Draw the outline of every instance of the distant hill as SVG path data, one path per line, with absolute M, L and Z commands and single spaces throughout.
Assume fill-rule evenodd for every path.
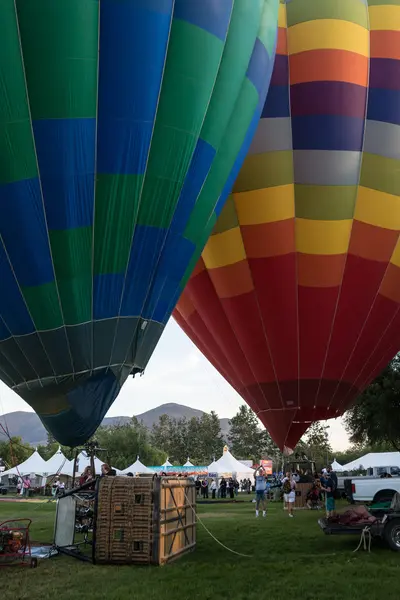
M 23 441 L 35 446 L 47 443 L 47 436 L 46 431 L 38 416 L 34 413 L 21 411 L 18 411 L 9 413 L 4 416 L 0 416 L 0 422 L 3 426 L 7 425 L 11 436 L 20 436 Z M 150 429 L 152 428 L 153 424 L 158 422 L 160 416 L 166 413 L 169 417 L 178 419 L 185 417 L 189 419 L 193 417 L 201 417 L 204 411 L 193 409 L 189 407 L 174 403 L 167 403 L 138 415 L 136 415 L 137 419 Z M 125 416 L 116 416 L 103 419 L 102 426 L 109 426 L 128 423 L 131 417 Z M 229 419 L 224 418 L 220 420 L 222 433 L 226 439 L 229 431 Z M 0 434 L 0 442 L 4 436 Z

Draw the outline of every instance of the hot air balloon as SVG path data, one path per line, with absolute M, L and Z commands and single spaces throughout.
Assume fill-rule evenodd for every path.
M 206 230 L 216 221 L 215 208 L 245 140 L 261 113 L 272 70 L 277 31 L 278 0 L 66 0 L 1 0 L 0 11 L 0 378 L 34 408 L 47 428 L 60 443 L 73 446 L 86 441 L 96 429 L 128 376 L 143 371 L 174 307 L 193 256 L 205 243 Z
M 176 320 L 202 352 L 254 410 L 280 448 L 292 449 L 313 421 L 340 416 L 399 349 L 400 345 L 400 12 L 400 0 L 320 0 L 294 0 L 280 5 L 277 54 L 270 89 L 252 145 L 228 200 L 174 313 Z

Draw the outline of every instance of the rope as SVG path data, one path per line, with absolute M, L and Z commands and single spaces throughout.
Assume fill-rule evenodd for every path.
M 214 536 L 203 522 L 198 515 L 186 493 L 184 486 L 181 485 L 182 490 L 183 489 L 186 501 L 187 501 L 195 517 L 196 521 L 200 523 L 205 530 L 216 543 L 217 543 L 225 549 L 235 555 L 247 558 L 254 558 L 253 556 L 238 552 L 230 548 L 224 544 Z
M 370 554 L 371 550 L 372 537 L 371 533 L 370 526 L 366 526 L 362 531 L 361 534 L 360 541 L 357 547 L 353 552 L 354 553 L 358 551 L 361 547 L 363 545 L 364 550 L 369 552 Z

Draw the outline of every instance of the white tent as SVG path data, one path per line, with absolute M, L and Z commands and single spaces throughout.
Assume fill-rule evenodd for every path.
M 239 480 L 241 479 L 254 478 L 254 469 L 245 465 L 236 459 L 229 451 L 227 447 L 225 447 L 222 457 L 218 460 L 213 462 L 208 468 L 209 474 L 215 473 L 220 476 L 230 477 L 235 476 Z
M 359 470 L 360 468 L 365 469 L 377 467 L 387 467 L 391 466 L 400 468 L 400 452 L 383 452 L 379 453 L 369 453 L 343 466 L 342 469 L 345 471 Z
M 188 456 L 186 463 L 182 466 L 187 467 L 192 467 L 194 466 L 191 462 Z
M 208 466 L 208 473 L 210 474 L 214 474 L 218 473 L 218 466 L 216 461 L 215 460 L 215 456 L 214 459 L 212 463 Z
M 139 460 L 139 456 L 137 456 L 137 458 L 135 462 L 131 465 L 122 471 L 120 472 L 123 474 L 131 473 L 136 474 L 134 473 L 145 474 L 154 474 L 152 473 L 154 472 L 149 469 Z
M 337 472 L 340 472 L 344 470 L 341 464 L 336 461 L 336 459 L 335 458 L 331 465 L 332 469 Z
M 172 463 L 171 464 L 168 457 L 164 464 L 160 465 L 163 467 L 171 467 L 173 466 Z
M 61 446 L 57 451 L 46 463 L 46 471 L 47 475 L 52 475 L 56 474 L 61 475 L 67 475 L 72 476 L 73 472 L 73 461 L 69 461 L 64 455 L 61 450 Z
M 42 475 L 47 472 L 46 463 L 36 449 L 33 454 L 25 461 L 16 467 L 14 467 L 2 473 L 1 476 L 14 475 L 28 475 L 33 474 L 38 475 Z

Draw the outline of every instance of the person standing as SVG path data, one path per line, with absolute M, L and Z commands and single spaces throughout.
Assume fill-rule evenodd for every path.
M 201 488 L 203 499 L 208 499 L 208 483 L 207 479 L 203 479 L 201 483 Z
M 211 481 L 211 485 L 210 487 L 212 494 L 212 499 L 215 499 L 216 497 L 217 485 L 214 479 Z
M 201 482 L 198 476 L 195 483 L 196 493 L 197 497 L 201 496 L 200 495 L 201 486 Z
M 336 473 L 330 465 L 327 469 L 328 476 L 332 479 L 334 490 L 334 495 L 336 495 L 336 492 L 338 488 L 338 478 Z
M 326 498 L 326 514 L 327 518 L 333 517 L 335 509 L 335 493 L 334 482 L 330 474 L 328 473 L 324 481 L 323 488 L 325 492 Z
M 234 499 L 234 483 L 232 477 L 229 480 L 228 485 L 229 495 L 230 499 Z
M 254 477 L 255 481 L 256 499 L 256 519 L 259 515 L 259 510 L 261 504 L 263 511 L 263 516 L 265 519 L 267 510 L 266 493 L 267 485 L 266 478 L 266 474 L 262 465 L 255 471 Z
M 221 493 L 221 498 L 226 498 L 227 483 L 224 477 L 222 477 L 220 485 Z
M 286 507 L 288 511 L 288 515 L 291 519 L 294 516 L 293 511 L 296 496 L 295 492 L 296 488 L 296 483 L 291 476 L 290 472 L 287 472 L 285 477 L 282 480 L 282 487 L 284 495 L 284 500 Z

